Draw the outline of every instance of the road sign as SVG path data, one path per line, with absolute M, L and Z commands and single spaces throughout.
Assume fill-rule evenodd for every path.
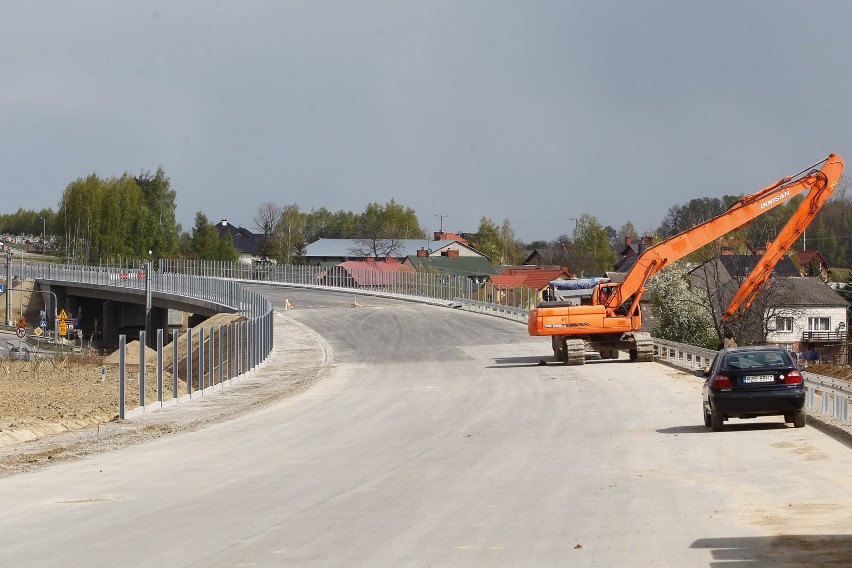
M 39 327 L 43 329 L 46 329 L 47 327 L 47 321 L 43 320 L 42 320 Z
M 0 284 L 0 294 L 4 293 L 5 289 L 5 285 L 4 284 Z
M 35 335 L 40 337 L 42 335 L 43 331 L 41 327 L 37 327 L 34 331 Z
M 22 317 L 21 316 L 17 322 L 17 323 L 16 327 L 21 328 L 26 328 L 27 324 L 25 318 Z
M 26 331 L 25 327 L 17 327 L 16 329 L 16 333 L 17 337 L 23 339 L 26 335 Z
M 44 310 L 40 310 L 40 319 L 43 320 L 46 318 L 46 311 Z
M 57 317 L 58 319 L 63 320 L 68 319 L 68 315 L 64 309 L 62 309 Z
M 65 336 L 67 334 L 68 328 L 66 321 L 63 319 L 59 321 L 59 333 L 61 336 Z

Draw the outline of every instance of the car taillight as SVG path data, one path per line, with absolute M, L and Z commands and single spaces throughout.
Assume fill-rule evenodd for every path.
M 797 370 L 792 370 L 788 372 L 784 379 L 784 384 L 798 384 L 802 383 L 802 374 Z
M 730 378 L 727 376 L 722 374 L 718 374 L 714 380 L 713 385 L 713 389 L 731 388 L 732 386 Z

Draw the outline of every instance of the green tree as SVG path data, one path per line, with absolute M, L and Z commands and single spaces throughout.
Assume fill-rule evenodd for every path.
M 689 277 L 685 263 L 674 263 L 661 270 L 649 280 L 648 293 L 651 299 L 656 320 L 652 334 L 656 337 L 716 350 L 719 341 L 712 316 L 708 310 L 703 306 L 689 287 Z
M 171 187 L 170 179 L 160 166 L 153 175 L 148 171 L 142 172 L 133 179 L 142 191 L 142 207 L 138 223 L 139 229 L 139 239 L 135 253 L 143 257 L 150 255 L 155 259 L 172 257 L 176 253 L 180 227 L 176 220 L 175 214 L 176 208 L 176 192 Z
M 510 265 L 518 264 L 523 260 L 522 255 L 522 248 L 519 243 L 512 228 L 510 220 L 507 218 L 504 219 L 500 229 L 500 237 L 502 244 L 501 265 L 509 264 Z
M 263 262 L 267 261 L 274 257 L 276 253 L 275 246 L 275 230 L 281 216 L 281 207 L 273 202 L 266 201 L 260 204 L 257 212 L 254 217 L 255 228 L 260 231 L 259 244 L 258 243 L 257 255 Z
M 304 236 L 305 224 L 305 216 L 301 213 L 297 204 L 293 203 L 282 208 L 277 222 L 274 229 L 276 247 L 274 247 L 276 261 L 283 264 L 297 264 L 303 262 L 305 253 L 305 240 Z
M 65 254 L 73 259 L 95 263 L 103 261 L 129 262 L 135 260 L 171 256 L 176 251 L 179 229 L 174 216 L 176 195 L 161 167 L 154 175 L 144 172 L 135 178 L 126 173 L 119 177 L 103 179 L 94 174 L 84 178 L 79 178 L 67 186 L 61 199 L 55 223 L 55 231 L 60 236 Z
M 607 271 L 612 270 L 617 259 L 617 255 L 610 246 L 610 236 L 608 231 L 600 224 L 596 218 L 588 214 L 583 214 L 577 221 L 575 232 L 568 250 L 569 267 L 574 273 L 588 275 L 602 274 Z
M 494 222 L 488 218 L 483 216 L 480 220 L 479 226 L 475 235 L 476 240 L 472 243 L 477 250 L 488 256 L 492 265 L 500 265 L 502 257 L 503 245 L 500 230 Z
M 306 243 L 312 243 L 322 238 L 333 239 L 351 239 L 356 237 L 357 217 L 354 213 L 341 210 L 333 212 L 323 207 L 305 214 L 304 238 Z
M 356 256 L 370 256 L 374 257 L 397 256 L 403 249 L 402 241 L 406 239 L 426 239 L 425 233 L 420 227 L 415 211 L 392 200 L 386 204 L 370 203 L 363 213 L 359 214 L 355 242 L 350 253 Z
M 203 212 L 199 211 L 195 217 L 195 222 L 190 234 L 181 238 L 182 254 L 185 258 L 201 260 L 235 261 L 239 259 L 239 255 L 233 244 L 231 234 L 226 232 L 220 237 L 217 227 L 211 223 Z

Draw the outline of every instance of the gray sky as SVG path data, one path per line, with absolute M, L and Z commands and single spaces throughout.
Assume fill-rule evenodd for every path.
M 320 0 L 290 1 L 6 1 L 0 4 L 0 212 L 56 206 L 66 185 L 93 172 L 102 178 L 164 167 L 178 196 L 178 221 L 189 230 L 197 211 L 250 228 L 261 201 L 361 212 L 369 202 L 395 201 L 414 208 L 427 231 L 437 230 L 442 214 L 445 231 L 474 231 L 483 215 L 499 224 L 508 217 L 521 240 L 552 239 L 573 229 L 573 219 L 586 212 L 617 229 L 629 219 L 640 231 L 656 229 L 669 207 L 697 197 L 754 192 L 835 152 L 852 161 L 852 2 L 629 1 L 609 2 L 458 0 L 390 1 Z

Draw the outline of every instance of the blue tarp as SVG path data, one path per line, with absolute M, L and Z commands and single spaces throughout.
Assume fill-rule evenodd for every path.
M 597 277 L 591 277 L 587 278 L 582 278 L 563 280 L 555 280 L 550 282 L 550 286 L 558 290 L 573 290 L 590 289 L 601 283 L 606 283 L 610 281 L 610 278 Z

